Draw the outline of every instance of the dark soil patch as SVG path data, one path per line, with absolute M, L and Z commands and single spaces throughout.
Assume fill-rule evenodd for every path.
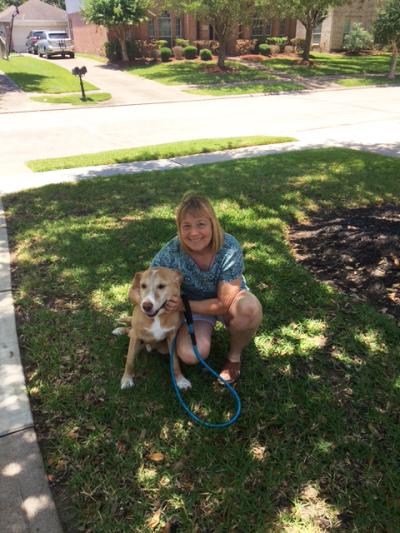
M 362 208 L 337 210 L 314 217 L 306 224 L 296 224 L 291 227 L 289 238 L 297 260 L 317 276 L 319 280 L 326 282 L 358 299 L 372 303 L 382 311 L 400 320 L 400 207 L 391 203 L 382 205 Z
M 241 55 L 240 58 L 241 60 L 255 62 L 261 62 L 265 60 L 266 58 L 266 56 L 255 54 L 248 54 L 244 55 Z

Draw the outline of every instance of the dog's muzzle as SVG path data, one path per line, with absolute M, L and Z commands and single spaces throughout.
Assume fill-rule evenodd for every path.
M 144 302 L 141 307 L 143 311 L 146 315 L 147 316 L 151 318 L 155 317 L 159 312 L 162 309 L 166 306 L 167 300 L 155 311 L 153 311 L 153 304 L 152 304 L 149 302 Z

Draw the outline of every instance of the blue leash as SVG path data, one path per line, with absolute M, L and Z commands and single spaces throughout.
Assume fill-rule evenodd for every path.
M 240 415 L 241 409 L 241 404 L 240 397 L 232 386 L 215 372 L 204 360 L 199 353 L 193 325 L 193 320 L 189 302 L 186 296 L 182 295 L 182 299 L 185 307 L 185 316 L 189 333 L 191 337 L 193 349 L 194 353 L 201 364 L 228 389 L 235 399 L 236 403 L 236 412 L 234 416 L 226 422 L 218 424 L 205 421 L 195 415 L 186 404 L 178 387 L 175 379 L 173 362 L 176 346 L 176 335 L 174 338 L 170 350 L 170 368 L 171 378 L 178 400 L 187 413 L 194 421 L 203 426 L 209 428 L 225 428 L 235 423 Z

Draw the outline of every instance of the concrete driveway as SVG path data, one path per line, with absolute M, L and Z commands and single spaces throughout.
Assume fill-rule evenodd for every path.
M 55 57 L 51 59 L 37 58 L 43 61 L 49 61 L 70 71 L 76 66 L 86 66 L 88 72 L 84 79 L 99 88 L 99 92 L 109 92 L 113 98 L 101 105 L 119 105 L 164 102 L 175 102 L 193 100 L 193 96 L 182 91 L 182 87 L 165 85 L 121 71 L 118 67 L 83 57 L 63 58 Z M 30 97 L 36 95 L 44 95 L 40 93 L 24 93 L 6 76 L 0 73 L 0 113 L 9 112 L 34 111 L 77 107 L 66 104 L 50 104 L 32 101 Z M 207 99 L 207 96 L 201 96 L 196 99 Z M 20 54 L 30 57 L 30 54 Z
M 130 104 L 149 103 L 171 101 L 177 101 L 192 100 L 194 96 L 184 92 L 181 88 L 165 85 L 137 76 L 132 75 L 120 70 L 117 66 L 99 62 L 92 59 L 77 57 L 73 59 L 68 58 L 62 59 L 56 57 L 45 61 L 50 61 L 71 71 L 76 66 L 80 67 L 85 66 L 89 72 L 85 75 L 85 79 L 98 87 L 103 92 L 108 92 L 112 94 L 112 100 L 107 102 L 113 104 Z

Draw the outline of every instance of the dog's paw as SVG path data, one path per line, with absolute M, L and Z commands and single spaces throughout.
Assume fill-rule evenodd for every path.
M 176 383 L 179 389 L 182 390 L 186 390 L 191 389 L 192 386 L 190 381 L 183 376 L 180 376 L 176 381 Z
M 151 345 L 150 344 L 146 344 L 145 347 L 148 353 L 149 351 L 149 353 L 152 352 L 153 349 Z
M 125 333 L 125 328 L 123 327 L 117 327 L 112 331 L 112 335 L 119 336 L 124 335 Z
M 134 387 L 134 381 L 132 376 L 123 376 L 121 380 L 121 388 L 122 390 L 132 388 Z

